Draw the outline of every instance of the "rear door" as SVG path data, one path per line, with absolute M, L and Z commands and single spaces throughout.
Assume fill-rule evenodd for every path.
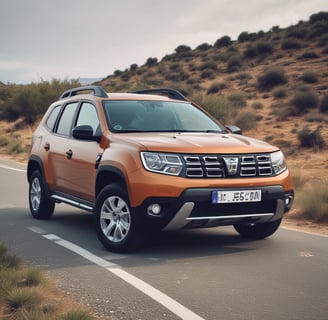
M 71 132 L 73 126 L 74 120 L 78 111 L 79 102 L 76 101 L 65 104 L 63 108 L 59 117 L 57 125 L 55 126 L 54 133 L 49 141 L 47 147 L 49 148 L 48 153 L 48 163 L 50 171 L 53 175 L 53 184 L 52 188 L 57 191 L 64 192 L 69 192 L 70 188 L 69 177 L 67 177 L 67 166 L 69 166 L 69 163 L 66 152 L 67 152 L 67 145 L 70 138 Z

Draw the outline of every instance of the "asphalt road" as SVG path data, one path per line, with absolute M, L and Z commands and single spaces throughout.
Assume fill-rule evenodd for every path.
M 231 227 L 160 234 L 150 241 L 141 252 L 127 255 L 114 254 L 105 250 L 97 239 L 94 231 L 92 214 L 64 205 L 57 205 L 53 219 L 49 221 L 40 221 L 33 219 L 28 210 L 28 187 L 26 177 L 25 166 L 11 161 L 0 159 L 0 242 L 6 245 L 12 253 L 21 257 L 30 265 L 41 267 L 54 279 L 60 289 L 80 302 L 89 306 L 95 310 L 101 319 L 125 319 L 160 320 L 165 319 L 206 320 L 272 320 L 328 319 L 328 237 L 287 230 L 282 228 L 271 238 L 260 241 L 243 241 Z

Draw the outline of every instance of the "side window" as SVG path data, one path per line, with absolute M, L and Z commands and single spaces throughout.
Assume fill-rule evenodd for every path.
M 99 127 L 99 121 L 96 109 L 95 108 L 91 103 L 85 102 L 81 105 L 80 111 L 76 122 L 76 126 L 84 125 L 88 125 L 92 127 L 94 129 L 93 130 L 94 135 Z
M 49 115 L 46 122 L 46 126 L 52 131 L 54 128 L 55 123 L 58 116 L 59 112 L 61 108 L 61 106 L 59 105 L 55 107 L 54 107 L 50 114 Z
M 77 105 L 78 107 L 78 102 L 74 102 L 66 105 L 62 114 L 59 121 L 57 129 L 57 134 L 66 135 L 64 136 L 69 136 L 71 130 L 73 119 L 76 111 Z

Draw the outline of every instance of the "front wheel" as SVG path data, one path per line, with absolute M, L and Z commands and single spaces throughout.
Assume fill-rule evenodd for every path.
M 280 219 L 270 222 L 254 224 L 244 225 L 240 224 L 234 225 L 235 230 L 243 237 L 245 238 L 257 240 L 258 239 L 263 239 L 270 236 L 277 231 L 281 223 L 282 219 L 280 217 Z
M 123 186 L 116 184 L 105 186 L 97 198 L 95 212 L 97 236 L 103 245 L 109 250 L 115 252 L 127 252 L 136 250 L 143 243 L 144 236 L 139 227 L 136 218 L 137 218 L 129 204 L 128 195 Z
M 33 217 L 37 219 L 50 219 L 53 214 L 55 206 L 55 202 L 49 199 L 46 194 L 43 180 L 40 171 L 37 170 L 32 173 L 30 180 L 29 191 L 29 203 L 30 211 Z

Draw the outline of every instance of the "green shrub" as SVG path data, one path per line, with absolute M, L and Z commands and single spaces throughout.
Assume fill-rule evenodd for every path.
M 302 42 L 299 40 L 295 38 L 289 38 L 282 40 L 281 47 L 281 48 L 285 50 L 292 49 L 297 49 L 302 47 Z
M 255 110 L 260 110 L 264 108 L 264 106 L 261 102 L 255 101 L 252 103 L 252 108 Z
M 241 112 L 235 120 L 235 124 L 243 131 L 247 131 L 256 127 L 257 123 L 257 117 L 254 113 L 246 111 L 245 112 Z
M 239 108 L 244 107 L 247 105 L 247 94 L 243 92 L 237 92 L 233 93 L 228 96 L 228 100 L 231 102 L 232 106 L 237 107 Z
M 232 42 L 230 37 L 226 35 L 227 36 L 224 36 L 220 38 L 215 42 L 214 47 L 219 48 L 225 47 L 230 45 Z
M 202 102 L 202 106 L 211 114 L 217 119 L 221 121 L 222 123 L 226 123 L 230 121 L 234 118 L 237 113 L 237 109 L 233 107 L 233 106 L 230 101 L 226 98 L 221 96 L 213 95 L 214 94 L 210 95 L 207 95 Z
M 196 47 L 196 49 L 202 51 L 206 51 L 212 48 L 212 46 L 210 44 L 206 43 L 202 43 L 202 44 Z
M 94 319 L 90 313 L 86 311 L 82 310 L 73 310 L 75 311 L 71 311 L 66 314 L 62 316 L 61 316 L 59 320 L 92 320 Z
M 311 24 L 313 24 L 319 21 L 327 21 L 328 19 L 328 12 L 324 12 L 320 11 L 322 12 L 316 13 L 311 15 L 309 20 Z
M 278 67 L 273 67 L 275 68 L 268 69 L 258 76 L 257 80 L 258 88 L 261 90 L 270 90 L 274 87 L 287 83 L 287 79 L 285 73 L 285 72 L 282 68 Z
M 326 113 L 328 113 L 328 95 L 325 95 L 322 99 L 320 105 L 320 111 Z
M 300 78 L 303 82 L 308 83 L 315 83 L 319 80 L 318 79 L 317 73 L 316 73 L 312 71 L 305 71 L 301 76 Z
M 239 54 L 233 54 L 229 59 L 227 63 L 227 68 L 228 72 L 232 72 L 236 71 L 241 67 L 242 63 L 242 56 Z
M 306 217 L 304 218 L 310 219 L 318 223 L 323 222 L 328 222 L 328 180 L 321 180 L 312 182 L 309 186 L 305 188 L 298 194 L 297 201 L 297 206 L 299 207 L 301 216 Z
M 20 118 L 27 124 L 32 124 L 40 118 L 44 113 L 52 102 L 58 100 L 59 96 L 66 90 L 72 88 L 77 87 L 81 85 L 78 80 L 67 80 L 61 81 L 53 78 L 51 81 L 43 81 L 39 83 L 33 83 L 26 85 L 9 85 L 7 88 L 9 94 L 7 99 L 3 101 L 0 101 L 0 118 L 9 121 L 14 121 Z
M 308 52 L 305 52 L 300 56 L 296 59 L 301 60 L 315 59 L 319 58 L 319 56 L 316 52 L 310 51 L 306 51 Z
M 149 57 L 146 62 L 145 64 L 147 67 L 151 67 L 157 64 L 158 63 L 158 59 L 156 57 L 152 58 L 154 57 Z
M 257 41 L 255 43 L 257 54 L 257 55 L 261 56 L 265 56 L 270 55 L 273 53 L 274 49 L 271 43 L 267 41 L 261 40 Z
M 279 87 L 274 88 L 272 92 L 273 97 L 276 99 L 278 99 L 285 98 L 287 94 L 287 90 L 286 87 L 282 86 L 277 86 Z
M 29 311 L 29 310 L 37 308 L 41 303 L 43 299 L 41 294 L 35 290 L 32 289 L 28 287 L 23 287 L 19 288 L 15 288 L 9 292 L 8 296 L 6 298 L 5 303 L 7 307 L 11 312 L 16 311 L 19 309 L 23 309 Z
M 207 94 L 215 94 L 219 92 L 222 88 L 222 84 L 217 82 L 216 82 L 214 83 L 213 83 L 207 91 Z
M 206 69 L 202 71 L 201 76 L 202 79 L 215 79 L 216 77 L 216 76 L 215 72 L 211 69 Z
M 326 145 L 326 144 L 321 134 L 320 129 L 322 128 L 318 127 L 318 128 L 314 130 L 312 130 L 307 126 L 305 126 L 298 132 L 297 137 L 300 143 L 300 146 L 306 148 L 311 148 L 314 150 L 319 150 L 323 149 Z
M 209 60 L 205 62 L 199 66 L 199 70 L 202 71 L 208 69 L 210 69 L 216 71 L 218 68 L 217 63 L 213 60 Z
M 307 90 L 303 91 L 297 91 L 291 101 L 291 104 L 297 108 L 300 113 L 302 113 L 306 111 L 311 108 L 316 108 L 318 105 L 319 100 L 316 94 L 311 90 Z

